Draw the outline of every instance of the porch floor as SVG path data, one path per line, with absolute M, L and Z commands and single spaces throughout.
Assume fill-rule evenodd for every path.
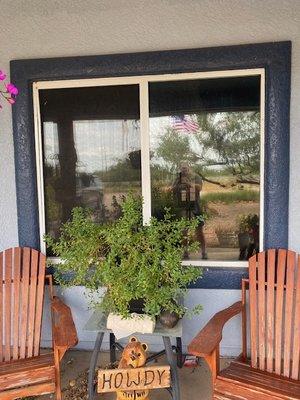
M 62 364 L 62 376 L 63 400 L 87 400 L 85 387 L 86 383 L 84 372 L 88 369 L 91 352 L 87 351 L 69 351 L 64 358 Z M 210 391 L 211 380 L 210 373 L 204 361 L 201 360 L 200 365 L 196 369 L 185 367 L 179 370 L 179 374 L 181 391 L 181 400 L 209 400 L 211 397 L 211 389 Z M 170 394 L 165 390 L 152 390 L 150 394 L 150 400 L 170 400 Z M 109 361 L 109 353 L 101 353 L 101 359 L 99 359 L 99 366 L 104 367 L 108 365 Z M 116 400 L 115 393 L 110 394 L 98 395 L 96 399 L 109 400 Z M 38 399 L 43 400 L 53 399 L 55 395 L 39 396 Z M 221 368 L 225 367 L 230 360 L 223 358 Z M 164 364 L 164 359 L 160 358 L 159 364 Z

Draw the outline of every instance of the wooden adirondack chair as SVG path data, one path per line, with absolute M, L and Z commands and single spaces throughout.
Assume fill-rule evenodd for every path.
M 70 309 L 57 298 L 53 296 L 52 276 L 48 276 L 51 301 L 53 351 L 44 354 L 40 354 L 40 344 L 42 313 L 44 296 L 46 259 L 41 252 L 28 248 L 12 248 L 0 253 L 0 296 L 0 400 L 7 400 L 49 393 L 56 393 L 56 399 L 61 400 L 60 369 L 60 362 L 66 350 L 77 343 L 77 336 Z
M 299 363 L 300 347 L 300 257 L 291 251 L 281 250 L 269 250 L 253 256 L 249 261 L 249 279 L 242 279 L 242 301 L 216 314 L 191 342 L 188 347 L 189 353 L 205 358 L 212 372 L 213 388 L 213 399 L 240 399 L 259 400 L 300 399 Z M 220 371 L 219 366 L 219 345 L 222 338 L 222 330 L 225 323 L 240 312 L 242 313 L 242 328 L 243 348 L 241 356 L 224 370 Z M 250 313 L 250 359 L 247 358 L 247 319 L 248 309 Z

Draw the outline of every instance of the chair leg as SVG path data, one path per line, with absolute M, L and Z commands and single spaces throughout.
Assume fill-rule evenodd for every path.
M 55 392 L 56 396 L 56 400 L 62 400 L 61 388 L 61 384 L 60 367 L 60 362 L 59 351 L 57 350 L 56 349 L 54 353 L 55 367 L 55 376 L 56 390 Z
M 217 376 L 219 372 L 219 346 L 217 346 L 217 347 L 211 354 L 211 355 L 204 357 L 211 371 L 212 377 L 213 389 L 214 387 Z
M 62 400 L 61 388 L 61 384 L 60 371 L 58 371 L 60 370 L 56 371 L 57 376 L 56 379 L 56 400 Z

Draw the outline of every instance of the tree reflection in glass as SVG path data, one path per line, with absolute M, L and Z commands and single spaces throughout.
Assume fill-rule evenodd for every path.
M 151 164 L 152 214 L 162 219 L 166 205 L 177 218 L 184 217 L 191 218 L 197 216 L 202 217 L 199 223 L 196 238 L 200 243 L 198 254 L 186 254 L 186 258 L 192 259 L 227 260 L 247 260 L 259 247 L 260 173 L 260 82 L 258 77 L 188 81 L 163 82 L 150 84 L 150 132 Z

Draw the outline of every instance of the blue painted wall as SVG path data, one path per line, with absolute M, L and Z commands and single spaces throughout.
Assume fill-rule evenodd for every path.
M 39 248 L 39 231 L 35 155 L 33 127 L 32 92 L 31 87 L 33 81 L 63 79 L 138 75 L 254 68 L 265 68 L 266 74 L 265 165 L 264 210 L 265 225 L 264 248 L 288 247 L 289 164 L 289 118 L 290 96 L 291 54 L 291 42 L 286 42 L 268 43 L 184 50 L 93 56 L 22 60 L 11 61 L 11 79 L 20 89 L 18 100 L 13 110 L 13 125 L 19 240 L 19 245 Z M 193 287 L 204 288 L 239 288 L 241 280 L 247 273 L 243 268 L 212 268 L 204 269 L 204 277 Z

